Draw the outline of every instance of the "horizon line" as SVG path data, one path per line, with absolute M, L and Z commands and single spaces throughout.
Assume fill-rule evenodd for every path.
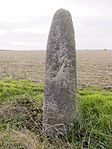
M 0 49 L 0 51 L 46 51 L 46 49 L 41 50 L 43 49 Z M 76 47 L 76 50 L 86 50 L 84 51 L 93 50 L 112 50 L 112 48 L 84 48 L 78 49 L 80 48 L 77 49 Z

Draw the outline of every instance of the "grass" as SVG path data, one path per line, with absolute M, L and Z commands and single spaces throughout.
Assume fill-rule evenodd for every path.
M 25 80 L 16 80 L 9 78 L 0 80 L 0 139 L 0 148 L 3 149 L 34 149 L 81 149 L 85 148 L 94 149 L 112 149 L 112 91 L 100 88 L 92 87 L 88 88 L 78 89 L 77 94 L 77 118 L 74 124 L 74 128 L 67 134 L 66 134 L 65 138 L 55 138 L 54 140 L 50 140 L 42 134 L 42 111 L 43 89 L 43 84 L 39 84 L 31 81 Z
M 18 96 L 18 97 L 21 96 L 27 96 L 35 99 L 38 100 L 38 99 L 41 100 L 43 99 L 43 84 L 41 84 L 35 83 L 29 80 L 14 80 L 10 78 L 7 78 L 0 80 L 0 103 L 8 102 L 9 101 L 14 100 L 14 98 Z

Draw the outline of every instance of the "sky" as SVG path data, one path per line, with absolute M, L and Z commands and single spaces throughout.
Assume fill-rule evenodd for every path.
M 79 49 L 112 49 L 112 41 L 111 43 L 112 37 L 112 0 L 0 0 L 0 49 L 21 50 L 45 50 L 46 48 L 47 43 L 47 39 L 49 31 L 53 16 L 56 10 L 63 8 L 69 10 L 72 16 L 74 27 L 75 32 L 76 48 Z

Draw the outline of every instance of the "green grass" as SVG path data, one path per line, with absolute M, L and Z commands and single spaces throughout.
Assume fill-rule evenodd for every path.
M 91 148 L 110 148 L 108 149 L 112 148 L 112 92 L 110 91 L 99 88 L 91 87 L 93 88 L 87 88 L 80 90 L 78 90 L 77 99 L 78 99 L 79 113 L 79 118 L 78 122 L 80 126 L 79 131 L 80 129 L 81 133 L 84 131 L 83 139 L 83 143 L 86 142 L 90 143 Z
M 77 118 L 74 124 L 74 128 L 63 138 L 58 138 L 54 140 L 50 140 L 44 136 L 43 137 L 42 130 L 42 111 L 43 89 L 43 84 L 40 84 L 26 80 L 15 80 L 8 78 L 0 80 L 0 137 L 0 148 L 10 149 L 18 149 L 22 148 L 25 149 L 29 148 L 34 149 L 42 149 L 40 148 L 47 149 L 74 149 L 76 148 L 81 149 L 85 148 L 94 149 L 112 149 L 112 91 L 104 89 L 94 87 L 81 89 L 78 89 L 77 94 Z
M 21 96 L 27 96 L 35 99 L 38 100 L 38 99 L 41 100 L 43 99 L 43 84 L 34 83 L 34 82 L 27 80 L 15 80 L 8 78 L 4 78 L 6 79 L 0 80 L 0 103 L 6 102 L 10 101 L 14 99 L 14 97 Z

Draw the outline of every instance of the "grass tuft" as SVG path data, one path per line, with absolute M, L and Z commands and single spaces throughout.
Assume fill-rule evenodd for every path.
M 112 91 L 94 87 L 78 89 L 77 96 L 77 105 L 78 109 L 77 116 L 76 120 L 75 120 L 73 129 L 67 134 L 63 138 L 59 137 L 52 140 L 46 137 L 42 133 L 42 111 L 43 89 L 43 85 L 33 82 L 25 80 L 14 80 L 10 78 L 0 80 L 0 148 L 3 149 L 21 149 L 19 148 L 26 149 L 66 149 L 81 149 L 85 148 L 94 149 L 112 149 Z

